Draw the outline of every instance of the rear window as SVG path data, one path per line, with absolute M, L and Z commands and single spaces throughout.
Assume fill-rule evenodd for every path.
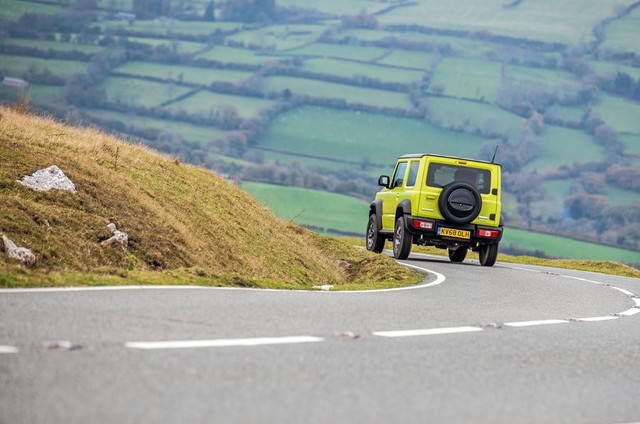
M 464 182 L 472 185 L 476 187 L 481 194 L 490 194 L 491 175 L 489 170 L 479 169 L 447 164 L 430 163 L 427 174 L 427 185 L 433 187 L 443 187 L 453 182 Z

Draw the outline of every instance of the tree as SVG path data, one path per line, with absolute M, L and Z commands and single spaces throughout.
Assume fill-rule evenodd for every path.
M 205 10 L 204 17 L 202 18 L 206 21 L 215 21 L 215 6 L 213 1 L 210 1 Z

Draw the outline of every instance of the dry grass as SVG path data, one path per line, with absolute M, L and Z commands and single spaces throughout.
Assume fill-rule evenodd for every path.
M 244 285 L 264 287 L 309 288 L 315 285 L 330 284 L 352 288 L 353 284 L 377 287 L 416 283 L 420 277 L 391 261 L 360 252 L 343 243 L 334 243 L 275 217 L 265 208 L 235 186 L 210 172 L 164 157 L 138 145 L 130 145 L 98 131 L 73 128 L 48 119 L 38 118 L 3 108 L 0 112 L 0 233 L 5 233 L 18 245 L 30 248 L 37 256 L 36 268 L 29 271 L 0 255 L 0 286 L 30 285 L 107 284 L 184 281 L 189 284 Z M 61 191 L 37 192 L 17 183 L 24 176 L 54 164 L 61 168 L 77 187 L 76 194 Z M 99 244 L 111 235 L 105 226 L 112 221 L 129 235 L 129 250 L 125 252 Z M 345 269 L 336 265 L 335 259 L 344 259 L 353 265 Z

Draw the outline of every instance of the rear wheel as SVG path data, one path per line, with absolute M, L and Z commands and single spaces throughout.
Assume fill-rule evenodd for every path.
M 468 251 L 468 247 L 460 247 L 456 249 L 450 249 L 448 250 L 448 254 L 450 261 L 455 262 L 462 262 L 466 257 Z
M 494 265 L 497 259 L 498 253 L 498 243 L 492 244 L 485 245 L 480 248 L 479 253 L 480 264 L 483 266 L 488 266 L 490 267 Z
M 406 232 L 405 221 L 404 216 L 400 216 L 396 221 L 393 240 L 393 251 L 395 259 L 405 259 L 409 256 L 412 245 L 412 241 L 413 235 Z
M 385 238 L 379 234 L 378 229 L 377 218 L 375 214 L 371 214 L 369 220 L 367 229 L 367 233 L 366 246 L 367 250 L 371 251 L 375 253 L 380 253 L 384 250 Z

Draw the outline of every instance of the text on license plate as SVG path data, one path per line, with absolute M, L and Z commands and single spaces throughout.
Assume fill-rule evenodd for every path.
M 470 231 L 464 230 L 454 229 L 439 227 L 438 230 L 438 234 L 445 237 L 451 237 L 465 239 L 470 239 Z

